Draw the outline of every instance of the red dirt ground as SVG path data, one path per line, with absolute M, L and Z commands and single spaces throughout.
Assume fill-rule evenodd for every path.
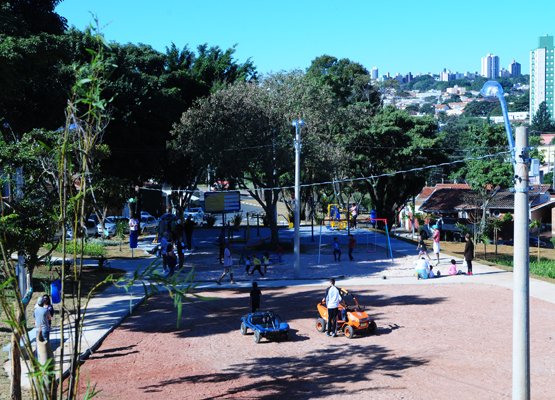
M 83 372 L 89 371 L 89 379 L 105 395 L 126 399 L 289 399 L 339 398 L 344 399 L 503 399 L 511 397 L 512 339 L 512 290 L 483 285 L 412 285 L 377 287 L 349 287 L 378 324 L 378 334 L 374 336 L 359 335 L 350 340 L 342 336 L 331 338 L 315 331 L 316 304 L 323 296 L 324 288 L 294 287 L 263 290 L 262 310 L 273 309 L 292 327 L 292 342 L 254 342 L 252 333 L 242 337 L 239 330 L 240 317 L 248 312 L 249 289 L 225 289 L 206 291 L 198 294 L 222 298 L 214 301 L 198 301 L 184 306 L 184 315 L 178 329 L 173 301 L 162 295 L 148 302 L 148 308 L 140 307 L 112 333 L 84 366 Z M 531 390 L 533 399 L 554 399 L 555 389 L 555 304 L 531 298 Z

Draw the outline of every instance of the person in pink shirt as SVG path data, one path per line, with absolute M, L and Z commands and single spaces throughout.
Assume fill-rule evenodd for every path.
M 433 239 L 433 250 L 436 255 L 437 259 L 436 265 L 439 265 L 440 261 L 439 259 L 440 255 L 440 232 L 437 225 L 433 225 L 434 232 L 432 237 Z

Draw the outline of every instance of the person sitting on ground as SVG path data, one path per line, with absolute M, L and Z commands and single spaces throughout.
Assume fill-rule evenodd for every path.
M 428 278 L 428 274 L 429 264 L 425 259 L 426 258 L 422 257 L 420 259 L 414 262 L 415 268 L 415 274 L 418 278 L 419 279 L 426 279 Z
M 428 276 L 429 279 L 434 278 L 436 277 L 433 271 L 433 265 L 429 265 Z
M 449 275 L 456 275 L 458 273 L 456 265 L 456 261 L 453 259 L 452 258 L 449 271 Z

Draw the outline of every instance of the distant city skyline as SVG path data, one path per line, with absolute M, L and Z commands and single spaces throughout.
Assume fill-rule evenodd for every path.
M 468 0 L 463 7 L 429 0 L 411 6 L 411 11 L 391 9 L 387 3 L 349 2 L 345 3 L 323 0 L 317 3 L 286 0 L 278 4 L 240 0 L 233 2 L 214 0 L 210 2 L 176 1 L 152 2 L 136 0 L 130 8 L 129 3 L 100 0 L 90 3 L 72 0 L 64 0 L 55 10 L 82 31 L 92 20 L 89 10 L 99 16 L 101 26 L 108 24 L 103 31 L 108 40 L 123 43 L 146 44 L 161 52 L 173 42 L 179 48 L 187 46 L 194 52 L 198 45 L 206 43 L 226 49 L 237 44 L 235 58 L 241 63 L 250 58 L 260 73 L 299 68 L 305 70 L 315 58 L 326 54 L 360 63 L 370 72 L 374 66 L 379 69 L 379 75 L 414 74 L 439 73 L 444 68 L 462 73 L 480 71 L 480 59 L 490 52 L 499 57 L 501 66 L 507 70 L 512 59 L 522 64 L 522 73 L 528 75 L 530 66 L 526 61 L 539 36 L 555 33 L 555 2 L 542 4 L 542 13 L 526 8 L 515 18 L 514 7 L 500 7 L 496 4 L 472 0 Z M 440 8 L 443 14 L 450 13 L 459 21 L 469 23 L 459 33 L 452 31 L 453 25 L 450 19 L 429 22 L 430 13 Z

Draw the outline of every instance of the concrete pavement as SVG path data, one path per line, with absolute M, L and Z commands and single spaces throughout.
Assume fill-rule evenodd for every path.
M 127 292 L 112 285 L 89 302 L 83 333 L 82 350 L 82 359 L 99 347 L 102 341 L 144 299 L 144 290 L 141 283 L 137 283 Z M 341 279 L 341 286 L 419 285 L 464 284 L 481 284 L 501 286 L 512 289 L 513 283 L 513 274 L 490 266 L 473 263 L 474 276 L 465 275 L 443 276 L 437 279 L 418 280 L 414 277 L 390 277 L 386 279 L 361 277 Z M 415 245 L 390 237 L 390 244 L 386 244 L 387 238 L 380 234 L 372 237 L 372 241 L 378 246 L 383 248 L 389 245 L 398 254 L 415 256 Z M 535 279 L 530 279 L 530 295 L 555 304 L 555 294 L 554 285 Z M 139 267 L 144 267 L 156 260 L 154 256 L 148 259 L 111 260 L 112 267 L 126 271 L 127 277 L 131 277 Z M 264 287 L 307 286 L 315 286 L 326 287 L 328 282 L 324 279 L 300 280 L 264 280 Z M 213 242 L 219 231 L 203 229 L 195 231 L 196 244 L 200 249 L 213 246 Z M 301 244 L 318 244 L 320 240 L 320 228 L 314 228 L 314 243 L 312 239 L 312 227 L 301 227 Z M 329 243 L 334 236 L 346 236 L 345 232 L 331 231 L 324 229 L 321 234 L 322 243 Z M 139 240 L 139 250 L 149 251 L 155 246 L 152 242 L 154 235 Z M 198 283 L 198 289 L 232 287 L 224 281 L 220 287 L 213 280 Z M 281 230 L 280 231 L 280 240 L 293 240 L 294 230 Z M 461 263 L 461 258 L 449 256 L 441 256 L 441 265 L 447 265 L 452 257 Z M 369 235 L 365 230 L 357 229 L 353 233 L 363 240 Z M 233 287 L 251 287 L 252 281 L 239 281 Z M 54 345 L 59 338 L 59 329 L 55 329 L 50 336 Z M 65 339 L 65 354 L 69 354 L 72 338 Z M 269 236 L 269 228 L 260 228 L 260 238 Z M 257 228 L 251 228 L 251 238 L 256 241 L 258 237 Z M 70 365 L 64 363 L 63 367 L 66 371 Z M 59 355 L 60 347 L 55 350 L 55 355 Z M 23 384 L 28 386 L 28 382 L 24 379 Z M 347 269 L 350 264 L 345 263 Z M 187 252 L 186 256 L 193 252 Z

